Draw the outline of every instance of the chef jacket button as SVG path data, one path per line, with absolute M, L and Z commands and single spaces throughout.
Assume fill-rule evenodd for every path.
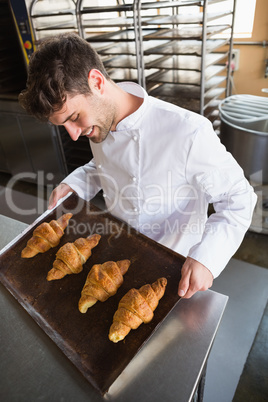
M 134 175 L 132 178 L 133 183 L 134 182 L 138 181 L 137 180 L 137 179 Z
M 106 198 L 107 197 L 106 193 L 103 193 L 103 198 Z
M 134 207 L 133 210 L 134 212 L 138 212 L 138 208 L 136 207 Z
M 101 169 L 102 167 L 102 165 L 100 164 L 98 164 L 98 168 Z
M 133 138 L 134 141 L 137 141 L 138 140 L 138 136 L 136 135 L 134 135 Z

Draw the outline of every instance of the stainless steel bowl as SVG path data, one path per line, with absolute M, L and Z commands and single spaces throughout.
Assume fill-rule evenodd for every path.
M 234 157 L 243 169 L 246 177 L 253 180 L 264 184 L 268 182 L 268 98 L 249 95 L 236 95 L 225 99 L 221 103 L 219 107 L 221 122 L 221 130 L 220 135 L 221 141 L 229 152 L 231 152 Z

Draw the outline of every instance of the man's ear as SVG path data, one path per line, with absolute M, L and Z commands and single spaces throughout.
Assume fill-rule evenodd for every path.
M 88 76 L 88 80 L 89 86 L 92 92 L 97 91 L 97 92 L 102 94 L 104 90 L 105 83 L 105 79 L 103 75 L 100 71 L 96 69 L 92 69 L 91 71 L 90 69 Z

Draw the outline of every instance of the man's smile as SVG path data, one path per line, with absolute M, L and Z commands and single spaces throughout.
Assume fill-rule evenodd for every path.
M 89 138 L 93 135 L 94 127 L 93 125 L 90 130 L 88 130 L 84 133 L 82 133 L 82 135 L 88 137 Z

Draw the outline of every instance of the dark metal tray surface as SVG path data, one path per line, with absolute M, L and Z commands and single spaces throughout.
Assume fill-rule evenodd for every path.
M 28 231 L 17 238 L 0 256 L 0 280 L 45 332 L 74 364 L 87 379 L 100 393 L 104 394 L 149 338 L 179 300 L 177 289 L 182 265 L 184 261 L 183 257 L 140 234 L 120 221 L 89 203 L 72 194 Z M 166 277 L 168 282 L 164 297 L 160 301 L 150 324 L 142 324 L 137 330 L 132 330 L 124 340 L 115 344 L 108 339 L 109 329 L 120 299 L 132 287 L 138 288 L 147 283 L 152 283 L 160 277 Z M 124 282 L 115 295 L 103 303 L 98 302 L 84 314 L 79 312 L 78 303 L 82 289 L 89 271 L 94 264 L 111 260 L 115 261 L 129 258 L 132 264 L 124 277 Z M 83 271 L 79 274 L 68 275 L 60 280 L 49 282 L 45 278 L 53 263 L 57 250 L 65 243 L 97 232 L 102 236 L 99 243 L 92 251 L 92 255 L 84 265 Z M 57 218 L 67 212 L 73 212 L 73 216 L 58 246 L 30 259 L 22 259 L 20 255 L 30 237 L 34 228 L 42 222 Z

